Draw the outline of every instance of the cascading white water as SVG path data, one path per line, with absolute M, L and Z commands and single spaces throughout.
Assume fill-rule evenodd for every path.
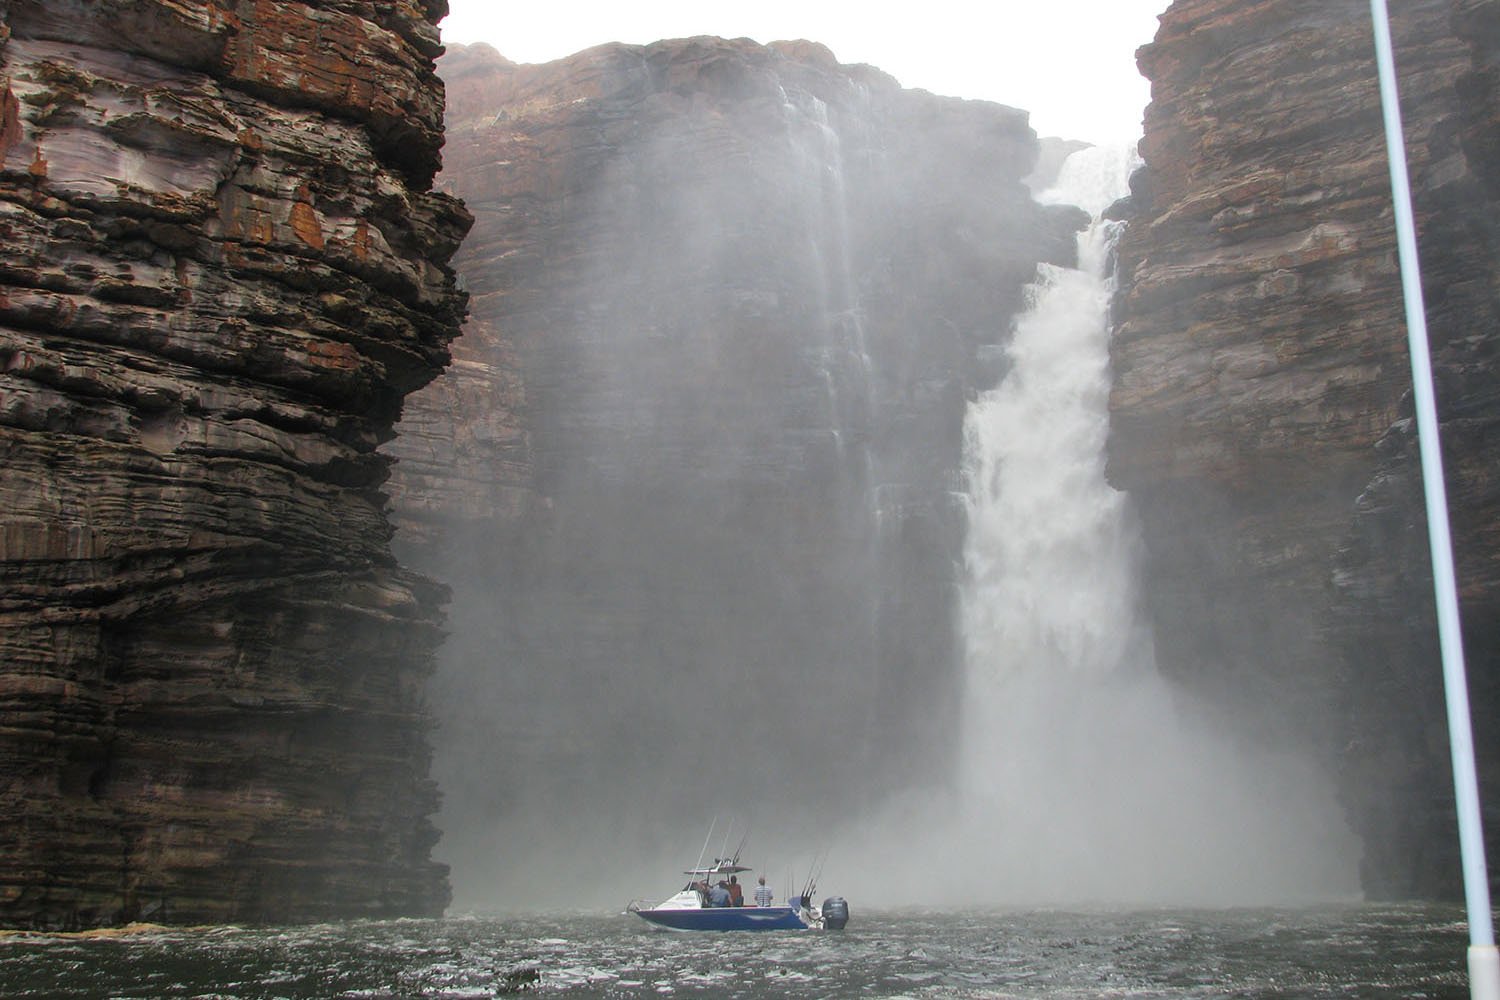
M 1137 537 L 1126 498 L 1103 477 L 1110 379 L 1108 358 L 1109 250 L 1117 225 L 1097 218 L 1125 190 L 1134 151 L 1095 147 L 1073 155 L 1047 200 L 1084 206 L 1096 220 L 1079 239 L 1079 269 L 1043 266 L 1008 350 L 1010 368 L 1000 384 L 971 403 L 964 426 L 969 513 L 963 615 L 968 670 L 959 801 L 943 816 L 933 853 L 974 858 L 980 882 L 949 884 L 948 893 L 987 902 L 1255 902 L 1344 895 L 1355 885 L 1353 853 L 1336 804 L 1321 779 L 1295 761 L 1235 746 L 1182 703 L 1157 674 L 1151 638 L 1137 606 Z

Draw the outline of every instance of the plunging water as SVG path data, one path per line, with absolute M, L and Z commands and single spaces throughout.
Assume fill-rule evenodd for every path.
M 933 858 L 972 857 L 980 880 L 947 884 L 947 895 L 998 903 L 1066 901 L 1244 903 L 1340 896 L 1354 892 L 1357 855 L 1327 783 L 1295 759 L 1236 744 L 1168 686 L 1157 673 L 1151 636 L 1138 606 L 1138 538 L 1127 497 L 1111 488 L 1104 476 L 1110 378 L 1108 356 L 1109 252 L 1118 226 L 1097 216 L 1125 191 L 1134 153 L 1096 147 L 1070 157 L 1057 187 L 1042 198 L 1086 207 L 1096 219 L 1079 238 L 1077 270 L 1043 265 L 1008 349 L 1009 369 L 999 385 L 970 403 L 965 425 L 968 525 L 963 613 L 967 670 L 962 766 L 955 804 L 926 809 Z M 928 872 L 923 881 L 929 893 L 944 879 Z

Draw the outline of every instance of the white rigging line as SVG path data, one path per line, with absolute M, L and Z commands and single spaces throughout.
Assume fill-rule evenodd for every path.
M 1470 939 L 1468 958 L 1471 999 L 1500 1000 L 1500 955 L 1495 946 L 1479 801 L 1452 546 L 1420 272 L 1388 14 L 1385 0 L 1371 0 L 1371 6 L 1409 342 L 1439 632 Z

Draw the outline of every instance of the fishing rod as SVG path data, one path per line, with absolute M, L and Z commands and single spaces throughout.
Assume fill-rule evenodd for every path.
M 733 820 L 732 817 L 726 831 L 719 856 L 716 859 L 716 867 L 727 858 L 727 844 L 732 832 Z
M 830 850 L 826 848 L 822 853 L 822 861 L 818 861 L 818 853 L 815 852 L 812 865 L 810 867 L 808 878 L 801 895 L 811 903 L 811 897 L 815 891 L 817 880 L 820 876 Z
M 742 850 L 748 836 L 749 828 L 747 824 L 747 828 L 741 839 L 731 860 L 732 865 L 738 866 Z
M 706 850 L 717 822 L 717 814 L 711 823 L 708 833 L 705 838 L 705 842 L 699 856 L 695 869 L 701 872 L 703 865 L 703 859 L 706 853 Z

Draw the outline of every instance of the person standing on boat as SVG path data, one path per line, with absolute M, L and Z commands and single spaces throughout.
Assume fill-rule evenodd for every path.
M 729 879 L 727 890 L 729 894 L 729 905 L 733 907 L 740 907 L 744 905 L 743 891 L 735 875 L 731 875 Z
M 773 899 L 773 893 L 769 886 L 767 886 L 765 877 L 761 876 L 758 881 L 758 885 L 754 892 L 754 898 L 757 906 L 762 907 L 770 906 Z

